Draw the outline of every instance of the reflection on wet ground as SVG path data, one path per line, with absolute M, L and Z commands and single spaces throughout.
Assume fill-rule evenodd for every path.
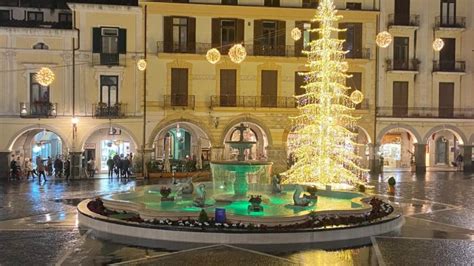
M 34 182 L 0 182 L 0 242 L 2 246 L 0 265 L 48 265 L 57 263 L 65 265 L 100 265 L 112 263 L 128 265 L 262 265 L 382 265 L 437 264 L 441 265 L 456 264 L 470 264 L 474 259 L 474 189 L 472 176 L 454 172 L 432 172 L 419 176 L 406 172 L 400 172 L 374 177 L 369 182 L 375 188 L 367 192 L 397 203 L 403 212 L 406 222 L 399 232 L 392 232 L 383 236 L 374 237 L 357 247 L 343 250 L 327 250 L 308 246 L 297 252 L 287 251 L 283 248 L 271 251 L 258 251 L 251 247 L 239 247 L 218 245 L 176 252 L 128 246 L 97 239 L 88 231 L 78 229 L 75 206 L 83 199 L 95 197 L 115 192 L 133 190 L 138 186 L 144 185 L 143 181 L 124 182 L 106 179 L 74 181 L 67 184 L 61 180 L 49 181 L 41 186 Z M 397 182 L 395 195 L 388 195 L 386 180 L 390 176 L 395 176 Z

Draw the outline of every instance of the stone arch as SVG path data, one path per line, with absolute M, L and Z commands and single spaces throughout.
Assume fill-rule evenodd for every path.
M 372 139 L 370 135 L 366 129 L 361 126 L 357 126 L 356 125 L 357 129 L 361 130 L 361 131 L 365 136 L 365 137 L 367 140 L 367 144 L 371 144 L 372 143 Z
M 225 140 L 227 134 L 236 124 L 243 123 L 252 123 L 258 125 L 263 131 L 267 138 L 268 144 L 268 146 L 272 146 L 273 142 L 271 134 L 269 129 L 263 122 L 256 118 L 249 115 L 241 115 L 237 117 L 228 122 L 224 129 L 221 133 L 221 135 L 219 139 L 219 144 L 223 144 Z
M 414 139 L 413 143 L 418 143 L 423 140 L 424 140 L 421 136 L 416 129 L 409 125 L 403 124 L 392 124 L 382 129 L 377 135 L 376 139 L 376 143 L 381 143 L 384 136 L 386 134 L 390 131 L 394 129 L 402 129 L 408 132 Z
M 461 142 L 460 145 L 465 145 L 463 144 L 467 143 L 467 139 L 464 133 L 458 128 L 454 126 L 445 124 L 443 125 L 439 125 L 429 130 L 425 135 L 423 139 L 423 143 L 427 143 L 428 139 L 435 133 L 445 130 L 449 131 L 455 135 L 457 139 Z
M 79 147 L 83 150 L 85 144 L 88 139 L 95 133 L 99 130 L 102 129 L 106 129 L 112 127 L 121 129 L 123 131 L 128 134 L 133 141 L 136 149 L 138 150 L 140 148 L 138 138 L 134 135 L 132 131 L 120 125 L 112 123 L 108 123 L 106 124 L 102 124 L 95 127 L 87 131 L 87 133 L 81 138 Z
M 58 129 L 54 127 L 47 125 L 32 125 L 23 128 L 15 132 L 12 136 L 7 143 L 7 145 L 6 150 L 11 151 L 16 141 L 25 133 L 29 131 L 34 130 L 45 129 L 52 132 L 58 136 L 59 136 L 65 147 L 62 149 L 68 149 L 73 146 L 72 145 L 71 141 L 68 137 L 67 139 L 64 134 Z
M 472 145 L 474 142 L 474 133 L 470 136 L 469 143 L 465 144 L 468 145 Z

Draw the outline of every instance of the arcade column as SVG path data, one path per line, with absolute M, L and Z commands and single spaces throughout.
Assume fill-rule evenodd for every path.
M 415 143 L 414 145 L 415 147 L 415 158 L 416 172 L 417 174 L 426 172 L 426 144 Z
M 9 177 L 10 172 L 9 163 L 9 159 L 11 152 L 0 152 L 0 180 L 7 180 Z
M 472 150 L 473 146 L 471 145 L 464 145 L 463 147 L 462 145 L 463 151 L 463 171 L 466 172 L 472 172 L 474 169 L 472 165 Z

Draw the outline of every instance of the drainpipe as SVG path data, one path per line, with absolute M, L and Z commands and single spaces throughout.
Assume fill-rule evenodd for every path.
M 76 38 L 73 36 L 73 41 L 72 46 L 73 44 L 72 55 L 72 117 L 75 118 L 75 102 L 76 84 L 75 80 L 76 70 L 76 66 L 75 57 L 76 51 L 80 49 L 80 29 L 76 27 L 76 12 L 77 11 L 73 10 L 73 30 L 77 31 L 78 38 L 77 36 L 77 48 L 76 45 Z M 74 150 L 73 149 L 72 155 L 70 167 L 71 175 L 72 179 L 74 179 L 76 174 L 76 168 L 77 166 L 77 171 L 80 176 L 81 159 L 81 155 Z M 75 147 L 75 142 L 77 127 L 77 125 L 73 124 L 73 148 Z M 78 156 L 78 158 L 75 157 Z
M 147 105 L 146 106 L 147 98 L 147 67 L 143 72 L 144 79 L 143 84 L 144 89 L 143 94 L 143 125 L 142 146 L 142 170 L 144 179 L 148 179 L 147 174 L 145 155 L 146 140 L 146 136 L 147 114 L 147 109 L 146 111 Z M 145 5 L 144 8 L 144 59 L 146 62 L 147 58 L 147 5 Z

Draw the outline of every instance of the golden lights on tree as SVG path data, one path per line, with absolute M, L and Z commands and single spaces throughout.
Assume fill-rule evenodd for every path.
M 247 53 L 245 47 L 240 44 L 236 44 L 232 46 L 229 51 L 228 54 L 232 62 L 236 63 L 240 63 L 244 61 L 247 55 Z
M 376 37 L 376 43 L 379 47 L 384 48 L 388 47 L 391 43 L 392 43 L 393 39 L 392 35 L 388 32 L 387 31 L 383 31 L 383 32 L 378 33 Z
M 214 64 L 215 64 L 220 61 L 221 57 L 221 55 L 218 49 L 214 48 L 208 50 L 206 54 L 206 58 L 209 63 Z
M 349 129 L 354 127 L 358 119 L 352 115 L 354 108 L 354 103 L 348 93 L 351 88 L 344 85 L 346 78 L 351 77 L 342 70 L 347 70 L 345 58 L 346 51 L 341 50 L 344 40 L 330 38 L 345 30 L 337 29 L 337 21 L 341 19 L 336 10 L 332 0 L 322 0 L 313 20 L 319 22 L 320 28 L 309 30 L 319 33 L 320 38 L 310 42 L 310 49 L 307 53 L 308 61 L 306 65 L 311 71 L 299 74 L 305 76 L 306 83 L 303 87 L 307 93 L 297 96 L 299 115 L 292 118 L 295 125 L 294 130 L 294 138 L 289 140 L 289 147 L 295 159 L 295 163 L 286 173 L 285 183 L 314 183 L 327 184 L 344 183 L 353 184 L 359 181 L 357 176 L 365 170 L 360 168 L 356 162 L 360 159 L 355 153 L 353 148 L 359 145 L 352 140 L 357 136 Z
M 44 86 L 48 86 L 53 82 L 55 78 L 55 74 L 54 73 L 50 68 L 46 67 L 42 67 L 36 74 L 35 77 L 34 75 L 36 81 L 41 85 Z

